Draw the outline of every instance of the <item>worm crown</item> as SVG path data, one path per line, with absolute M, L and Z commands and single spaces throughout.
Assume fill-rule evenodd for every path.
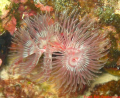
M 79 89 L 79 90 L 83 88 L 83 86 L 89 84 L 90 80 L 92 80 L 96 77 L 95 73 L 99 73 L 99 69 L 101 69 L 106 62 L 107 61 L 106 59 L 102 60 L 101 58 L 105 56 L 108 52 L 110 46 L 109 41 L 103 32 L 102 34 L 100 29 L 96 27 L 96 22 L 94 18 L 90 18 L 89 15 L 85 15 L 81 20 L 78 19 L 78 15 L 74 14 L 67 15 L 63 13 L 58 17 L 57 18 L 57 14 L 54 20 L 50 15 L 47 14 L 43 15 L 37 15 L 32 18 L 28 18 L 23 21 L 25 21 L 25 25 L 17 31 L 16 31 L 13 39 L 13 43 L 16 47 L 12 47 L 11 56 L 15 58 L 14 59 L 10 67 L 16 71 L 14 72 L 17 72 L 25 76 L 30 75 L 32 80 L 39 80 L 38 82 L 42 83 L 40 82 L 50 81 L 56 84 L 55 88 L 62 89 L 64 93 L 69 93 L 74 92 Z

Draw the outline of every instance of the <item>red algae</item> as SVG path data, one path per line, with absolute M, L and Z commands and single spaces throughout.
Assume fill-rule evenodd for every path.
M 114 96 L 119 97 L 120 93 L 119 88 L 120 88 L 120 84 L 119 86 L 120 83 L 120 80 L 117 81 L 113 80 L 108 82 L 107 83 L 101 84 L 96 85 L 93 89 L 92 91 L 91 89 L 91 96 L 97 96 L 102 97 L 103 96 L 107 96 L 111 98 L 110 96 L 116 97 Z

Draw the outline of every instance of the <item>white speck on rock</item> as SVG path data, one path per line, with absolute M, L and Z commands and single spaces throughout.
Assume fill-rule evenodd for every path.
M 3 69 L 0 73 L 0 78 L 3 80 L 7 80 L 9 78 L 8 71 L 7 73 L 6 69 Z

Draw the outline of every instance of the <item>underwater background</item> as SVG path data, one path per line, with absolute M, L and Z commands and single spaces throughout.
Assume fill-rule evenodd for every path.
M 119 98 L 120 96 L 120 32 L 120 0 L 0 0 L 0 98 Z M 80 53 L 79 57 L 81 57 L 79 61 L 77 56 L 78 50 L 74 49 L 80 45 Z M 82 31 L 77 35 L 68 32 L 78 32 Z M 44 43 L 44 39 L 48 41 L 50 36 L 50 41 Z M 41 57 L 39 59 L 35 58 L 36 55 Z M 56 32 L 54 33 L 46 33 L 47 32 Z M 35 69 L 32 65 L 36 65 Z M 35 52 L 38 48 L 38 53 Z M 77 60 L 80 62 L 76 64 Z M 37 54 L 34 56 L 34 52 Z M 89 46 L 84 46 L 87 44 Z M 52 62 L 49 61 L 52 59 Z M 42 24 L 38 23 L 42 22 Z M 39 48 L 35 46 L 39 46 Z M 70 48 L 70 52 L 68 51 Z

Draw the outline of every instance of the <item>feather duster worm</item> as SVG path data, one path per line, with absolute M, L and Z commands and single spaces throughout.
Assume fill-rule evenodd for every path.
M 26 18 L 28 19 L 24 20 L 25 22 L 25 26 L 21 28 L 17 31 L 15 33 L 13 37 L 13 41 L 11 42 L 15 45 L 14 49 L 13 47 L 11 47 L 12 51 L 10 52 L 10 56 L 14 58 L 14 59 L 11 65 L 11 70 L 9 71 L 13 71 L 14 68 L 16 73 L 22 74 L 21 75 L 25 76 L 31 73 L 34 68 L 35 68 L 38 63 L 41 57 L 43 53 L 45 55 L 44 60 L 44 61 L 41 65 L 45 66 L 44 67 L 40 72 L 39 77 L 41 77 L 45 74 L 46 74 L 48 75 L 49 74 L 44 72 L 49 72 L 46 70 L 49 70 L 49 67 L 51 63 L 50 57 L 48 56 L 48 52 L 45 50 L 48 50 L 49 47 L 46 47 L 49 40 L 48 32 L 47 32 L 50 24 L 48 23 L 51 22 L 51 18 L 49 16 L 45 15 L 38 15 L 33 18 Z M 46 75 L 44 77 L 43 79 L 44 81 L 47 80 L 47 77 L 45 77 Z
M 96 75 L 94 74 L 99 73 L 101 72 L 99 71 L 103 66 L 106 63 L 107 59 L 102 60 L 101 58 L 107 55 L 108 51 L 110 47 L 110 41 L 106 37 L 107 34 L 104 33 L 104 35 L 97 27 L 93 27 L 95 26 L 95 18 L 91 19 L 86 15 L 80 22 L 74 17 L 71 20 L 71 17 L 63 18 L 61 22 L 61 18 L 60 20 L 60 25 L 57 26 L 53 29 L 56 29 L 55 33 L 57 40 L 57 44 L 55 41 L 54 46 L 55 50 L 58 50 L 53 52 L 54 57 L 52 57 L 52 72 L 51 74 L 53 78 L 52 77 L 54 83 L 55 81 L 57 85 L 55 87 L 59 89 L 63 88 L 62 89 L 62 91 L 65 93 L 76 92 L 74 91 L 82 89 L 84 85 L 86 85 L 90 84 L 90 80 L 91 80 L 95 79 Z
M 15 56 L 15 60 L 13 61 L 12 66 L 13 68 L 17 68 L 19 73 L 23 75 L 27 75 L 32 73 L 33 70 L 34 80 L 40 78 L 40 82 L 43 82 L 48 80 L 53 82 L 55 83 L 57 88 L 60 89 L 62 88 L 65 93 L 75 92 L 78 88 L 80 90 L 85 85 L 90 83 L 90 80 L 92 80 L 96 77 L 95 73 L 99 73 L 99 69 L 101 69 L 106 62 L 106 60 L 99 59 L 105 56 L 108 52 L 110 46 L 109 42 L 110 43 L 108 39 L 106 39 L 106 34 L 102 34 L 100 30 L 96 27 L 95 26 L 95 19 L 90 19 L 88 15 L 84 16 L 82 20 L 79 21 L 78 17 L 76 17 L 77 15 L 73 13 L 69 16 L 65 15 L 67 14 L 62 13 L 59 18 L 55 17 L 54 22 L 51 23 L 52 18 L 48 15 L 40 15 L 36 16 L 33 18 L 29 18 L 25 20 L 26 24 L 26 27 L 24 28 L 19 29 L 15 34 L 13 41 L 16 45 L 16 46 L 11 56 Z M 34 70 L 39 60 L 42 60 L 42 63 L 40 65 L 39 70 L 38 68 L 36 73 Z M 44 56 L 43 58 L 40 56 Z

